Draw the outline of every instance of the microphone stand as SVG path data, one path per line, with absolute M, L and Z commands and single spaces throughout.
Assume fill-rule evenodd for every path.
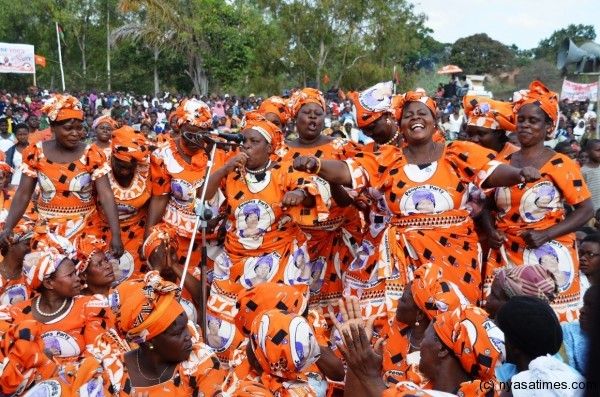
M 193 133 L 184 133 L 183 138 L 203 148 L 208 157 L 207 166 L 199 202 L 195 200 L 194 207 L 194 211 L 196 215 L 194 226 L 180 283 L 180 288 L 183 290 L 184 283 L 192 253 L 199 225 L 202 230 L 202 238 L 201 261 L 200 265 L 201 271 L 201 275 L 200 279 L 201 285 L 201 296 L 199 300 L 199 311 L 200 323 L 204 339 L 207 334 L 207 317 L 206 313 L 207 287 L 207 268 L 208 260 L 206 236 L 206 230 L 208 221 L 212 219 L 213 215 L 211 209 L 206 206 L 206 195 L 208 183 L 214 163 L 214 159 L 218 145 L 231 146 L 236 145 L 231 143 L 226 143 L 214 140 L 205 135 Z

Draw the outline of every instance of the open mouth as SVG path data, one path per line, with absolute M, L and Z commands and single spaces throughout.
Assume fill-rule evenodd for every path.
M 414 132 L 416 131 L 420 131 L 424 130 L 425 127 L 424 124 L 420 123 L 416 123 L 412 125 L 411 124 L 410 130 Z
M 309 122 L 307 126 L 309 130 L 314 131 L 318 130 L 317 129 L 317 125 L 316 122 Z

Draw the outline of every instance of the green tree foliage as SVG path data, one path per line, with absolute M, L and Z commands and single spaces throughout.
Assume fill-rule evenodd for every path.
M 568 27 L 554 31 L 552 35 L 548 38 L 540 41 L 538 46 L 535 50 L 535 59 L 547 59 L 555 61 L 560 47 L 565 38 L 569 37 L 577 44 L 581 44 L 586 41 L 593 41 L 596 37 L 596 33 L 593 25 L 587 25 L 577 24 L 579 25 L 570 24 Z
M 496 75 L 504 71 L 512 70 L 516 64 L 516 58 L 514 53 L 510 48 L 482 33 L 459 39 L 453 44 L 451 52 L 449 62 L 462 68 L 466 74 L 492 74 Z
M 562 85 L 563 78 L 560 72 L 555 65 L 555 61 L 543 60 L 534 60 L 523 68 L 519 74 L 515 77 L 515 82 L 518 89 L 526 89 L 532 81 L 537 80 L 541 81 L 551 89 L 560 92 Z

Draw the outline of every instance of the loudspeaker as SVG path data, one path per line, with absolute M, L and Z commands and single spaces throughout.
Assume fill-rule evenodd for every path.
M 570 38 L 566 38 L 561 45 L 558 52 L 557 63 L 557 69 L 564 69 L 568 64 L 577 63 L 577 73 L 587 73 L 596 71 L 600 65 L 600 45 L 592 42 L 587 42 L 578 47 Z

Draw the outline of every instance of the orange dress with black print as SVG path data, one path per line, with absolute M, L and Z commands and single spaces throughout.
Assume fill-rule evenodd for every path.
M 497 210 L 496 222 L 498 230 L 502 231 L 508 239 L 499 250 L 493 250 L 488 258 L 485 279 L 486 284 L 491 284 L 495 269 L 506 266 L 512 267 L 524 264 L 540 264 L 553 272 L 559 286 L 559 295 L 551 305 L 562 322 L 577 321 L 580 298 L 579 263 L 576 247 L 575 233 L 566 234 L 548 242 L 537 248 L 528 248 L 520 235 L 524 230 L 545 230 L 565 219 L 564 203 L 576 205 L 591 197 L 578 165 L 568 157 L 557 153 L 540 168 L 541 179 L 535 182 L 496 189 L 494 194 Z M 509 164 L 511 156 L 509 155 L 497 159 Z
M 338 301 L 342 296 L 342 275 L 355 257 L 356 251 L 361 243 L 362 223 L 358 210 L 353 206 L 341 207 L 336 204 L 331 195 L 329 183 L 317 176 L 310 177 L 319 188 L 321 196 L 328 207 L 330 215 L 326 221 L 307 226 L 301 226 L 308 239 L 308 251 L 311 267 L 319 269 L 318 278 L 320 282 L 311 284 L 309 304 L 311 308 L 321 307 L 326 314 L 330 305 L 337 311 Z M 299 156 L 312 156 L 325 160 L 345 160 L 358 150 L 355 144 L 341 139 L 335 139 L 324 145 L 312 148 L 300 148 L 284 145 L 279 151 L 284 161 L 290 161 Z
M 440 159 L 429 164 L 417 165 L 407 163 L 401 148 L 383 145 L 377 153 L 357 153 L 353 159 L 346 160 L 353 179 L 353 188 L 369 187 L 381 191 L 391 218 L 382 232 L 378 246 L 371 245 L 369 239 L 364 239 L 357 256 L 344 275 L 344 284 L 349 293 L 359 296 L 366 316 L 387 312 L 389 320 L 394 318 L 398 300 L 406 283 L 412 279 L 414 270 L 427 262 L 431 262 L 442 267 L 445 277 L 459 286 L 469 301 L 477 302 L 481 295 L 481 251 L 471 218 L 466 207 L 469 183 L 482 184 L 489 175 L 501 163 L 494 161 L 495 153 L 470 142 L 454 142 L 446 146 Z
M 70 163 L 59 163 L 48 160 L 44 153 L 42 141 L 26 148 L 23 154 L 23 161 L 21 168 L 24 174 L 37 180 L 40 192 L 37 204 L 39 215 L 38 222 L 46 222 L 52 232 L 68 238 L 72 242 L 85 229 L 87 221 L 98 217 L 93 182 L 110 172 L 109 165 L 103 152 L 93 145 L 88 145 L 79 159 Z
M 61 363 L 74 362 L 89 354 L 96 338 L 98 336 L 114 325 L 114 317 L 111 311 L 106 298 L 100 295 L 92 296 L 78 296 L 73 298 L 67 310 L 60 316 L 42 324 L 42 337 L 45 342 L 46 349 L 52 352 L 54 359 Z M 32 314 L 32 299 L 12 305 L 0 307 L 0 322 L 5 324 L 0 329 L 4 329 L 7 324 L 17 324 L 25 320 L 31 319 L 35 320 Z

